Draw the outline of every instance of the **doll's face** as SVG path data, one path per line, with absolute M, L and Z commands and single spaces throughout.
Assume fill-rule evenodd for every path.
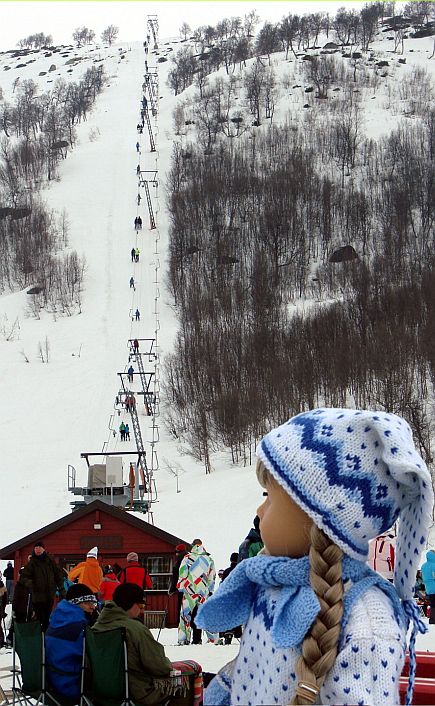
M 310 545 L 310 530 L 313 523 L 306 513 L 301 509 L 281 487 L 278 483 L 272 480 L 266 484 L 267 497 L 257 510 L 257 514 L 260 519 L 260 533 L 268 554 L 274 556 L 287 556 L 293 558 L 299 558 L 308 554 Z

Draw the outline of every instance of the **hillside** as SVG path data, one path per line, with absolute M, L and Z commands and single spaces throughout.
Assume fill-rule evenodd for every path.
M 143 75 L 143 56 L 140 42 L 131 46 L 89 51 L 81 48 L 73 53 L 83 58 L 71 71 L 65 56 L 56 71 L 39 78 L 39 74 L 53 63 L 40 52 L 32 55 L 32 64 L 1 74 L 5 99 L 13 98 L 13 84 L 17 77 L 37 80 L 41 90 L 46 90 L 48 81 L 80 75 L 93 60 L 102 61 L 109 79 L 88 120 L 77 127 L 77 144 L 60 167 L 60 179 L 43 190 L 42 196 L 59 215 L 65 208 L 69 224 L 68 246 L 87 258 L 82 313 L 74 316 L 55 316 L 42 311 L 39 320 L 29 314 L 27 289 L 0 296 L 1 343 L 1 399 L 8 400 L 8 425 L 2 430 L 3 467 L 12 484 L 2 502 L 3 544 L 67 513 L 72 496 L 67 493 L 67 465 L 72 463 L 85 478 L 85 463 L 79 459 L 81 451 L 99 451 L 108 438 L 111 450 L 119 450 L 119 435 L 114 440 L 109 427 L 119 386 L 117 373 L 127 369 L 129 337 L 151 337 L 154 331 L 155 234 L 144 228 L 137 241 L 142 253 L 139 264 L 131 267 L 130 249 L 136 242 L 133 222 L 137 212 L 136 144 Z M 166 444 L 167 434 L 161 425 L 159 455 L 161 466 L 157 480 L 159 501 L 154 510 L 156 524 L 187 538 L 200 532 L 209 537 L 220 536 L 220 511 L 211 525 L 208 485 L 213 484 L 212 497 L 225 496 L 226 480 L 218 474 L 204 480 L 202 468 L 186 456 L 180 458 L 175 444 Z M 155 202 L 159 228 L 160 279 L 165 269 L 166 220 L 164 209 L 164 178 L 172 147 L 171 130 L 173 101 L 165 84 L 165 64 L 160 76 L 161 111 L 157 126 L 158 154 L 150 155 L 146 134 L 141 135 L 141 169 L 154 169 L 158 158 L 160 181 Z M 246 534 L 259 493 L 252 489 L 246 510 L 237 510 L 242 496 L 257 484 L 248 469 L 243 469 L 230 481 L 235 508 L 233 532 L 228 525 L 228 548 L 222 548 L 218 562 L 223 564 L 240 534 Z M 160 284 L 160 343 L 162 356 L 169 350 L 176 324 L 170 301 Z M 180 462 L 180 495 L 176 494 L 176 479 L 165 470 L 166 460 Z M 38 356 L 38 346 L 49 342 L 49 364 L 44 364 Z M 149 419 L 143 416 L 142 431 L 145 439 L 150 438 Z M 176 508 L 185 508 L 191 494 L 196 493 L 191 513 Z M 132 323 L 130 312 L 140 308 L 141 323 Z M 8 55 L 2 55 L 0 69 L 13 64 Z M 128 282 L 133 273 L 137 286 L 133 297 Z M 220 464 L 226 466 L 225 453 Z M 121 420 L 115 419 L 116 430 Z
M 175 138 L 173 108 L 195 95 L 194 85 L 176 97 L 166 84 L 171 61 L 158 63 L 160 107 L 154 126 L 158 152 L 150 153 L 147 134 L 138 135 L 144 64 L 142 42 L 122 46 L 69 49 L 48 58 L 42 50 L 22 59 L 0 54 L 0 82 L 5 100 L 12 101 L 21 81 L 32 78 L 43 92 L 58 78 L 77 80 L 94 61 L 104 64 L 107 80 L 86 120 L 76 125 L 77 141 L 58 168 L 59 178 L 44 185 L 41 196 L 59 216 L 65 208 L 69 226 L 67 250 L 75 250 L 87 260 L 80 313 L 69 316 L 42 310 L 37 318 L 30 312 L 27 288 L 0 293 L 0 397 L 5 412 L 0 437 L 3 490 L 0 508 L 3 524 L 2 542 L 3 546 L 68 512 L 71 496 L 67 490 L 67 464 L 75 466 L 81 480 L 85 478 L 85 463 L 80 458 L 80 452 L 100 451 L 107 440 L 107 450 L 134 450 L 133 442 L 121 445 L 117 431 L 122 417 L 117 414 L 114 401 L 119 389 L 118 373 L 128 368 L 128 339 L 153 337 L 157 327 L 161 362 L 172 352 L 178 324 L 171 296 L 166 288 L 168 263 L 169 219 L 166 207 L 166 183 Z M 156 474 L 158 501 L 153 508 L 155 525 L 188 540 L 200 535 L 219 567 L 227 565 L 230 552 L 235 550 L 249 529 L 262 493 L 251 466 L 232 465 L 230 451 L 223 447 L 211 454 L 212 473 L 205 475 L 203 464 L 192 459 L 183 443 L 177 443 L 164 427 L 165 408 L 162 402 L 157 450 L 160 466 Z M 403 116 L 403 106 L 388 100 L 397 86 L 417 68 L 425 67 L 434 79 L 431 38 L 405 41 L 403 56 L 393 54 L 387 37 L 380 37 L 372 46 L 378 61 L 389 60 L 390 72 L 378 85 L 375 95 L 364 103 L 363 131 L 375 140 L 392 130 Z M 310 121 L 305 105 L 303 61 L 286 60 L 284 53 L 274 53 L 270 59 L 280 86 L 273 119 L 274 124 L 284 123 L 290 110 L 303 123 Z M 158 170 L 158 185 L 152 193 L 158 229 L 150 232 L 144 199 L 138 209 L 136 167 L 139 160 L 135 145 L 139 138 L 141 170 Z M 140 420 L 145 441 L 151 442 L 150 418 L 143 413 Z M 308 310 L 315 302 L 315 294 L 309 299 L 291 303 L 295 310 Z M 134 245 L 141 249 L 140 262 L 133 265 L 129 253 Z M 145 227 L 136 235 L 132 221 L 140 213 Z M 161 42 L 161 57 L 170 57 L 170 43 Z M 49 352 L 49 362 L 41 361 L 40 348 Z M 132 321 L 131 315 L 139 307 L 141 322 Z M 128 284 L 132 274 L 137 286 L 133 293 Z M 225 78 L 224 67 L 212 76 Z M 312 112 L 318 110 L 315 99 L 310 98 Z M 178 471 L 179 494 L 172 468 Z M 266 119 L 258 131 L 268 130 Z M 184 140 L 195 139 L 193 129 Z

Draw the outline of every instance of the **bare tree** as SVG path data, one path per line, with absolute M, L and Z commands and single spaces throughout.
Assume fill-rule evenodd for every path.
M 312 56 L 309 61 L 306 62 L 306 69 L 309 80 L 313 82 L 317 89 L 317 97 L 323 99 L 328 97 L 328 90 L 332 83 L 333 84 L 336 79 L 336 66 L 335 57 L 328 55 L 321 55 L 320 57 Z
M 254 36 L 255 28 L 258 24 L 260 20 L 259 16 L 255 10 L 251 10 L 250 12 L 245 15 L 243 20 L 244 30 L 245 35 L 249 38 Z
M 118 36 L 119 32 L 119 27 L 111 24 L 101 33 L 101 38 L 102 42 L 107 42 L 110 46 L 115 42 Z
M 290 49 L 296 58 L 296 52 L 294 46 L 299 33 L 300 23 L 300 19 L 298 15 L 289 14 L 285 17 L 284 17 L 279 25 L 278 32 L 279 38 L 282 43 L 286 56 L 287 60 Z
M 187 22 L 183 22 L 181 26 L 179 31 L 181 38 L 185 41 L 186 41 L 191 32 L 191 28 L 189 24 Z
M 83 26 L 75 29 L 72 36 L 74 42 L 76 42 L 79 47 L 93 42 L 95 38 L 95 32 L 87 27 Z M 109 41 L 109 43 L 113 43 L 109 40 L 109 36 L 107 39 L 103 39 L 103 41 Z
M 255 48 L 257 55 L 266 54 L 268 59 L 270 65 L 270 55 L 274 52 L 279 51 L 280 47 L 279 31 L 279 27 L 277 24 L 273 24 L 269 22 L 265 22 L 265 23 L 258 34 L 256 41 Z

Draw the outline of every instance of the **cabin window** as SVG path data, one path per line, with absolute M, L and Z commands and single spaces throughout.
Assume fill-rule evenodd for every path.
M 153 589 L 158 590 L 168 590 L 169 585 L 172 575 L 172 557 L 170 556 L 148 556 L 146 559 L 146 569 L 150 576 L 153 583 Z

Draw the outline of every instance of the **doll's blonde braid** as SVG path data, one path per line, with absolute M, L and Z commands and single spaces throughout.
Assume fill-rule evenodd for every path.
M 310 631 L 305 638 L 302 645 L 302 655 L 299 659 L 296 667 L 297 681 L 296 694 L 291 704 L 312 704 L 316 702 L 321 687 L 327 674 L 335 663 L 340 630 L 340 624 L 343 612 L 342 556 L 343 552 L 314 524 L 311 529 L 310 568 L 310 582 L 320 602 L 320 611 Z

